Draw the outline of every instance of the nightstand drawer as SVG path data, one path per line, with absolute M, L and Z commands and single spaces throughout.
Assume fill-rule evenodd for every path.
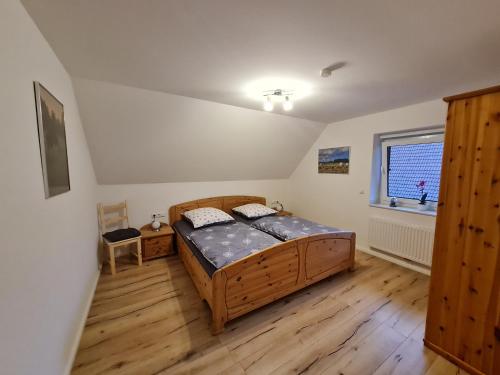
M 173 251 L 172 240 L 172 236 L 160 236 L 162 237 L 157 237 L 143 240 L 143 253 L 145 258 L 156 257 L 171 254 Z

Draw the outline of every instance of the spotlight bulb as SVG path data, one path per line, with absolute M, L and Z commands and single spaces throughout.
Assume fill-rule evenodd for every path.
M 264 102 L 263 107 L 265 111 L 272 111 L 274 107 L 272 102 L 268 96 L 267 98 Z
M 289 110 L 293 109 L 293 103 L 290 101 L 288 95 L 287 97 L 286 95 L 285 100 L 283 103 L 283 110 L 287 111 L 291 111 Z

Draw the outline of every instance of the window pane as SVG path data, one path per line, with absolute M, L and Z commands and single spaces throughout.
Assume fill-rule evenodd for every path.
M 420 199 L 421 195 L 416 185 L 421 181 L 425 181 L 425 187 L 424 192 L 428 193 L 427 200 L 432 201 L 438 201 L 441 167 L 443 148 L 443 142 L 438 143 L 412 144 L 390 146 L 387 150 L 388 159 L 387 192 L 388 197 L 393 197 L 411 199 Z

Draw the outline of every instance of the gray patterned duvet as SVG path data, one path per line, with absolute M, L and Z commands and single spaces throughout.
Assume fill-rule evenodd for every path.
M 301 237 L 317 234 L 330 233 L 336 233 L 341 232 L 350 233 L 350 232 L 312 222 L 304 219 L 292 216 L 268 216 L 257 220 L 252 223 L 251 226 L 276 237 L 284 241 L 286 241 Z
M 199 229 L 193 229 L 187 236 L 189 240 L 193 242 L 206 259 L 218 269 L 228 264 L 247 256 L 282 242 L 272 236 L 240 222 L 230 224 L 216 225 Z

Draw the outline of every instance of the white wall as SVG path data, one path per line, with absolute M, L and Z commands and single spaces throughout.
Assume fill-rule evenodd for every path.
M 1 0 L 0 5 L 0 153 L 0 239 L 0 373 L 5 374 L 61 374 L 69 364 L 75 340 L 88 298 L 97 275 L 96 182 L 70 78 L 18 0 Z M 45 200 L 38 139 L 33 86 L 35 80 L 44 84 L 65 105 L 65 112 L 71 192 Z
M 161 212 L 167 215 L 163 221 L 168 222 L 168 210 L 170 206 L 186 201 L 203 198 L 226 195 L 253 195 L 266 197 L 268 203 L 278 199 L 286 208 L 289 201 L 288 192 L 288 180 L 260 180 L 238 181 L 202 182 L 182 183 L 141 184 L 125 185 L 98 185 L 99 199 L 104 203 L 112 203 L 124 200 L 128 200 L 130 224 L 135 227 L 139 227 L 150 222 L 152 213 Z
M 199 181 L 220 181 L 288 178 L 298 163 L 324 128 L 325 124 L 301 119 L 154 91 L 83 79 L 74 79 L 75 89 L 99 184 L 130 184 Z
M 446 122 L 446 104 L 440 100 L 428 102 L 370 115 L 328 125 L 290 177 L 290 197 L 293 211 L 297 214 L 323 223 L 352 230 L 357 233 L 357 242 L 360 247 L 367 247 L 368 219 L 371 215 L 393 218 L 399 221 L 431 226 L 435 225 L 435 217 L 371 207 L 369 205 L 374 133 L 379 133 L 442 125 Z M 340 146 L 351 146 L 350 171 L 348 175 L 318 173 L 318 149 Z

